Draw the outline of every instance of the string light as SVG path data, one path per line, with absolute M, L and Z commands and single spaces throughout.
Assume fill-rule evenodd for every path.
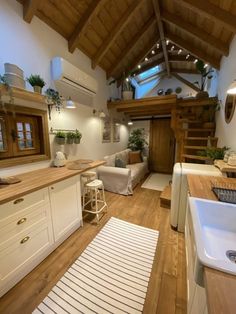
M 149 58 L 145 57 L 145 61 L 148 61 L 148 59 Z
M 133 76 L 134 77 L 137 75 L 134 73 Z
M 178 51 L 178 55 L 181 54 L 182 50 L 183 49 L 179 49 Z
M 157 49 L 159 49 L 160 45 L 158 42 L 156 45 Z
M 207 68 L 208 66 L 207 62 L 204 66 L 204 68 Z
M 141 69 L 141 65 L 139 63 L 138 68 Z
M 186 60 L 189 59 L 190 55 L 191 54 L 187 54 L 186 56 Z
M 169 43 L 169 40 L 166 40 L 166 44 L 168 47 Z
M 126 81 L 129 82 L 129 78 L 127 76 Z
M 198 61 L 198 59 L 195 59 L 194 62 L 195 65 Z
M 171 48 L 171 50 L 172 52 L 175 48 L 174 44 Z
M 155 54 L 155 51 L 153 50 L 150 52 L 153 54 Z

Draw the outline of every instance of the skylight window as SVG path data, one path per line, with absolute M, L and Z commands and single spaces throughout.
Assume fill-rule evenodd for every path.
M 160 70 L 160 66 L 156 66 L 146 71 L 139 74 L 138 77 L 139 80 L 143 80 L 149 78 L 147 77 L 153 76 L 153 75 L 158 73 Z

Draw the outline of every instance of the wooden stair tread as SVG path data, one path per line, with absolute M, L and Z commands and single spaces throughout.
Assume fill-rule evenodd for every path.
M 182 131 L 195 132 L 211 132 L 215 130 L 214 128 L 181 128 Z
M 209 148 L 206 146 L 198 146 L 188 145 L 184 145 L 184 148 L 187 149 L 194 149 L 203 150 Z
M 189 159 L 202 160 L 203 161 L 211 159 L 210 158 L 206 156 L 191 155 L 186 154 L 182 154 L 182 157 L 189 158 Z
M 165 187 L 160 196 L 160 206 L 162 207 L 169 208 L 170 210 L 171 204 L 171 185 L 169 185 Z
M 212 137 L 206 136 L 208 137 L 186 137 L 185 140 L 209 140 L 207 139 L 211 140 L 215 140 L 215 141 L 219 139 L 216 137 Z

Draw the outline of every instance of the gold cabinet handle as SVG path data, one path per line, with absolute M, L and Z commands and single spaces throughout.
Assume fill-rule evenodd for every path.
M 24 198 L 18 198 L 20 199 L 16 199 L 13 203 L 13 204 L 17 204 L 24 201 Z
M 29 240 L 31 238 L 28 236 L 24 237 L 20 242 L 22 244 L 23 244 Z
M 26 222 L 27 218 L 24 218 L 20 219 L 17 223 L 17 225 L 19 225 L 25 222 Z

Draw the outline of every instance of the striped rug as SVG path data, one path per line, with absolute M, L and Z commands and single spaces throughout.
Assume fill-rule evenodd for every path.
M 81 255 L 62 277 L 47 296 L 38 307 L 34 310 L 33 314 L 44 313 L 96 313 L 100 314 L 111 313 L 141 313 L 143 309 L 149 280 L 157 244 L 159 232 L 154 230 L 143 227 L 112 217 L 101 230 Z

